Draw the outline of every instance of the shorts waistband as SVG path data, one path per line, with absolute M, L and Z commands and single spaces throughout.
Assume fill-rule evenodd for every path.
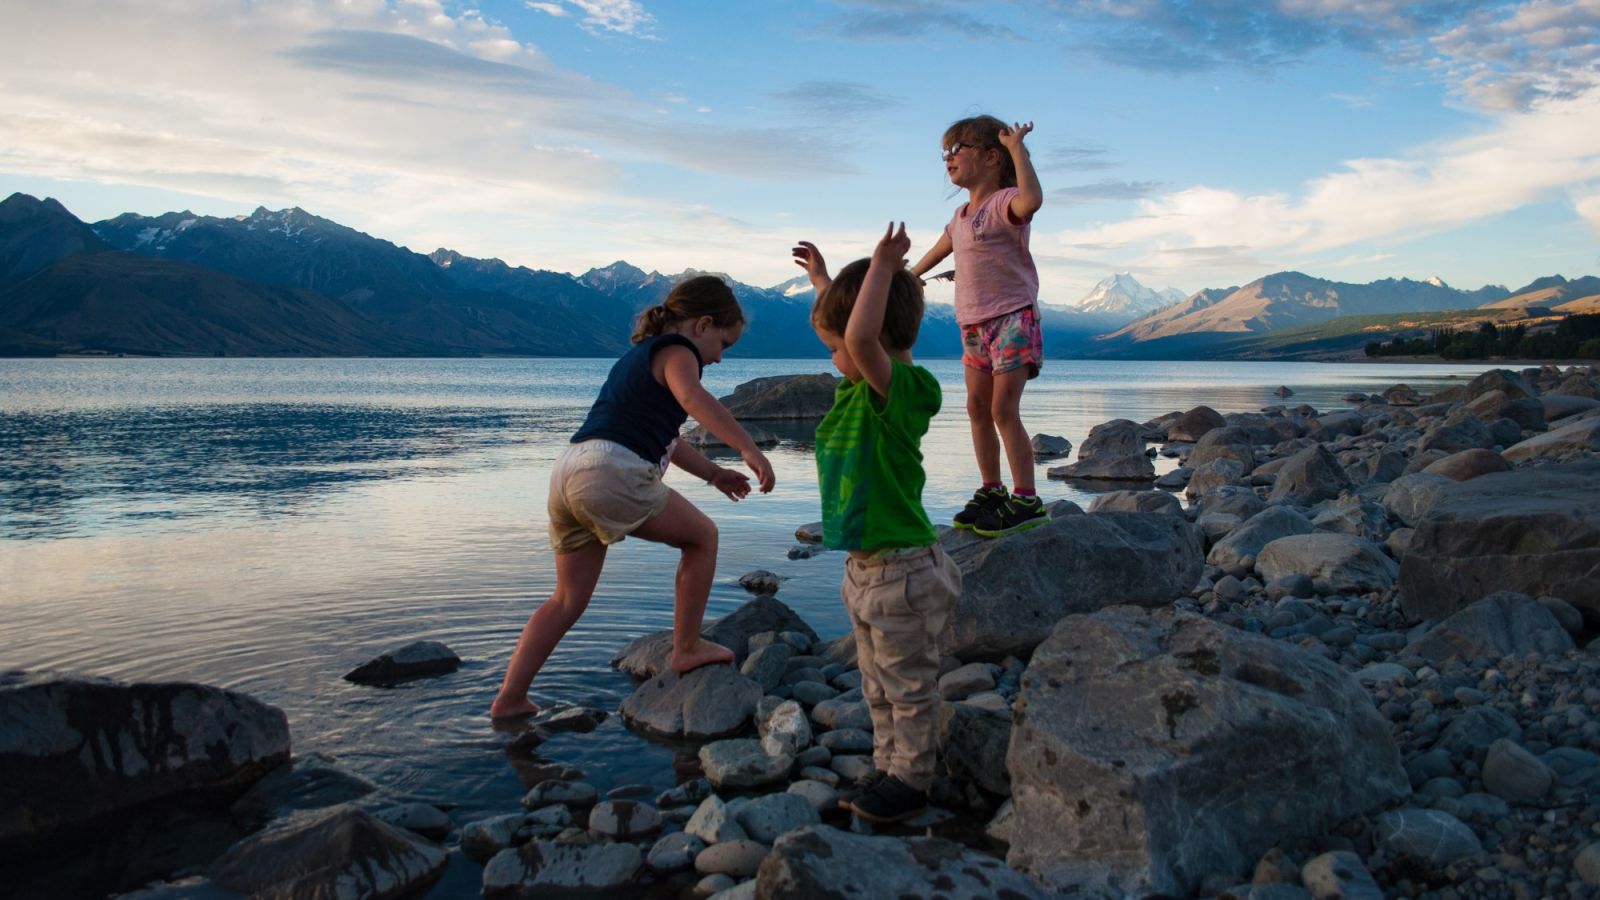
M 893 548 L 881 550 L 866 558 L 850 556 L 848 562 L 862 569 L 880 568 L 891 564 L 918 561 L 924 559 L 935 559 L 943 553 L 938 544 L 932 544 L 921 547 Z

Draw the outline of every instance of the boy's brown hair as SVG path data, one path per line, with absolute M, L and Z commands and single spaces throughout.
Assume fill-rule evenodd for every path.
M 924 310 L 923 290 L 920 281 L 906 269 L 902 268 L 893 273 L 890 284 L 880 342 L 889 351 L 909 350 L 914 344 L 919 332 Z M 826 332 L 843 337 L 846 331 L 850 315 L 870 264 L 870 259 L 864 258 L 855 261 L 842 268 L 827 289 L 815 300 L 812 311 L 812 322 Z
M 999 140 L 1000 133 L 1010 127 L 1003 121 L 991 115 L 981 115 L 958 120 L 949 126 L 943 136 L 942 145 L 947 150 L 958 144 L 970 145 L 980 152 L 999 150 L 1000 172 L 1000 187 L 1016 187 L 1018 183 L 1015 165 L 1010 153 Z

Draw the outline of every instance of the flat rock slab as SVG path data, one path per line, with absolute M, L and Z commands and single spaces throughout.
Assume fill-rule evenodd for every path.
M 759 633 L 792 631 L 802 633 L 815 642 L 817 635 L 792 609 L 772 596 L 762 596 L 749 601 L 733 612 L 705 624 L 701 631 L 702 637 L 733 649 L 737 662 L 743 662 L 749 651 L 749 637 Z M 647 678 L 670 671 L 669 663 L 672 645 L 672 634 L 669 629 L 633 640 L 614 656 L 611 662 L 614 667 L 638 678 Z
M 317 897 L 384 898 L 421 894 L 444 870 L 448 856 L 444 848 L 387 823 L 356 807 L 340 806 L 326 810 L 299 813 L 277 822 L 235 845 L 209 867 L 208 875 L 216 885 L 252 897 Z
M 754 739 L 738 739 L 711 742 L 699 750 L 699 759 L 709 781 L 717 789 L 742 790 L 756 788 L 784 781 L 793 767 L 794 757 L 786 753 L 775 756 L 770 755 L 763 749 L 762 742 Z
M 1464 482 L 1428 483 L 1427 495 L 1407 505 L 1416 528 L 1399 569 L 1400 604 L 1407 615 L 1417 619 L 1439 619 L 1495 591 L 1513 591 L 1535 597 L 1549 595 L 1562 598 L 1592 618 L 1600 618 L 1600 462 L 1577 462 L 1489 474 Z
M 1497 659 L 1507 656 L 1522 656 L 1534 653 L 1556 656 L 1574 647 L 1573 639 L 1548 608 L 1527 595 L 1510 592 L 1497 592 L 1478 600 L 1447 617 L 1404 648 L 1401 655 L 1418 657 L 1440 664 L 1451 659 L 1468 660 L 1481 657 Z
M 940 897 L 949 900 L 1028 900 L 1054 896 L 1031 878 L 990 857 L 937 837 L 904 839 L 853 834 L 819 824 L 800 829 L 779 838 L 757 873 L 756 893 L 766 900 L 827 900 L 850 898 Z
M 244 694 L 193 683 L 128 683 L 59 673 L 0 672 L 0 848 L 11 841 L 40 837 L 118 811 L 166 797 L 193 792 L 235 795 L 290 758 L 290 736 L 284 712 Z
M 1375 544 L 1362 538 L 1340 533 L 1317 532 L 1280 538 L 1264 545 L 1257 558 L 1257 569 L 1264 580 L 1270 581 L 1296 574 L 1307 575 L 1328 593 L 1382 591 L 1394 586 L 1398 574 L 1398 565 Z
M 1152 612 L 1122 607 L 1064 619 L 1035 653 L 1023 677 L 1007 759 L 1016 821 L 1007 861 L 1059 891 L 1080 890 L 1088 893 L 1193 895 L 1207 876 L 1245 872 L 1272 846 L 1322 832 L 1351 817 L 1408 795 L 1411 787 L 1388 727 L 1365 689 L 1335 664 L 1306 650 L 1170 609 Z
M 415 641 L 394 650 L 386 652 L 345 674 L 344 679 L 355 683 L 372 684 L 386 684 L 416 678 L 450 673 L 458 670 L 461 660 L 445 643 L 434 641 Z
M 595 896 L 600 898 L 614 896 L 633 885 L 644 861 L 640 848 L 630 843 L 571 844 L 535 840 L 519 848 L 503 850 L 489 861 L 483 870 L 482 892 L 485 897 Z
M 623 701 L 619 712 L 630 726 L 658 736 L 696 740 L 709 740 L 733 734 L 746 728 L 762 695 L 762 687 L 726 665 L 711 665 L 680 675 L 669 669 L 643 683 Z

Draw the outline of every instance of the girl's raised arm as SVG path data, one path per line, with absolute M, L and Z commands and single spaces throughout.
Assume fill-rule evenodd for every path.
M 701 383 L 698 364 L 691 349 L 680 345 L 662 348 L 659 352 L 664 359 L 663 378 L 674 397 L 689 415 L 740 454 L 742 459 L 755 475 L 763 493 L 771 492 L 776 479 L 770 463 L 745 430 L 720 402 L 707 391 Z
M 998 139 L 1011 155 L 1016 173 L 1018 193 L 1010 200 L 1009 211 L 1013 221 L 1021 223 L 1030 221 L 1033 215 L 1042 207 L 1043 199 L 1042 189 L 1031 161 L 1031 155 L 1023 141 L 1024 137 L 1034 129 L 1032 121 L 1025 123 L 1014 123 L 1010 128 L 999 131 Z

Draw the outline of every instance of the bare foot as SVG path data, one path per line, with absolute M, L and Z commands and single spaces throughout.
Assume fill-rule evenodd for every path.
M 707 665 L 722 663 L 731 663 L 734 659 L 734 654 L 731 649 L 713 642 L 702 639 L 686 650 L 674 650 L 670 660 L 670 666 L 675 672 L 682 674 Z
M 537 715 L 542 709 L 524 696 L 519 700 L 503 702 L 498 696 L 491 706 L 490 712 L 491 718 L 504 718 Z

